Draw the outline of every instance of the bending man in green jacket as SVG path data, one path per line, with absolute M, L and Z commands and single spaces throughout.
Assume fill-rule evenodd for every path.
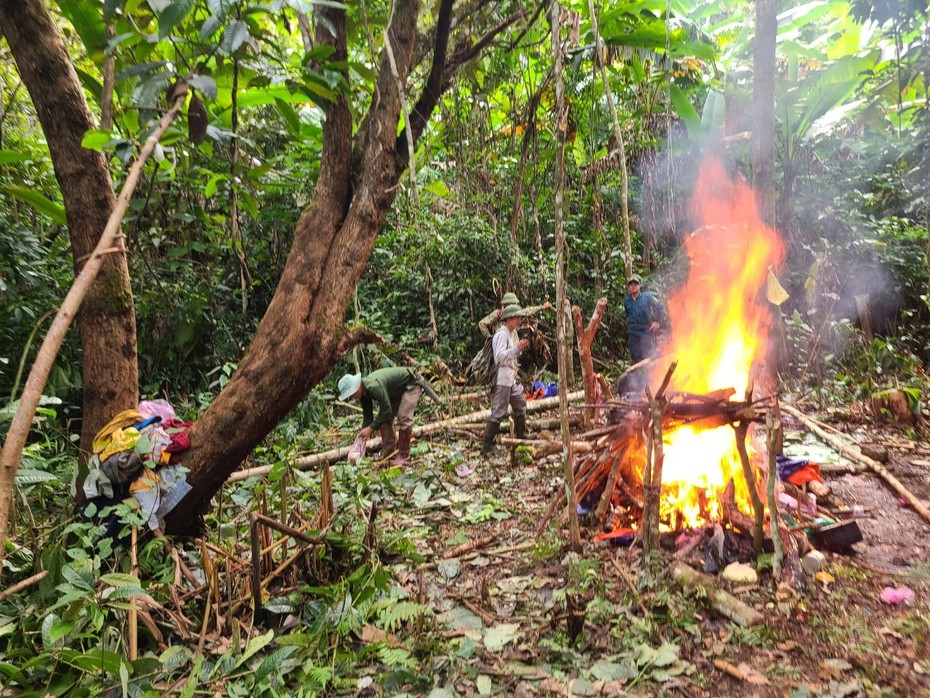
M 361 374 L 346 374 L 338 382 L 339 400 L 355 399 L 360 400 L 363 411 L 363 426 L 357 437 L 370 438 L 374 430 L 379 430 L 382 440 L 382 453 L 386 455 L 397 449 L 397 453 L 391 465 L 402 465 L 409 460 L 414 412 L 423 390 L 417 383 L 414 375 L 409 369 L 401 367 L 390 367 L 376 370 L 362 378 Z M 395 415 L 398 423 L 398 437 L 396 441 L 393 424 Z M 378 411 L 375 417 L 373 407 L 377 402 Z

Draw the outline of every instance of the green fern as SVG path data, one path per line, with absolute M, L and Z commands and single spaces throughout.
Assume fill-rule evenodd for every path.
M 332 667 L 328 666 L 310 666 L 305 668 L 308 682 L 323 689 L 327 686 L 332 679 L 334 674 Z
M 394 602 L 392 599 L 384 605 L 378 612 L 379 626 L 386 630 L 393 632 L 402 624 L 416 619 L 421 616 L 429 612 L 429 608 L 425 605 L 407 601 Z
M 393 669 L 397 669 L 402 668 L 412 670 L 417 667 L 417 663 L 408 650 L 396 647 L 381 646 L 378 651 L 378 655 L 381 662 Z

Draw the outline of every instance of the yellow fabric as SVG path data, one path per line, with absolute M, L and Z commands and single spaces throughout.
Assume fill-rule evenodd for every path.
M 104 442 L 105 446 L 99 454 L 99 458 L 101 462 L 105 461 L 111 456 L 120 452 L 129 450 L 134 448 L 138 442 L 140 437 L 140 432 L 133 427 L 129 427 L 122 429 L 118 429 L 110 435 L 109 439 Z M 95 451 L 97 445 L 95 443 Z
M 780 283 L 771 268 L 769 268 L 766 283 L 766 294 L 768 302 L 779 306 L 789 299 L 789 295 Z
M 93 442 L 93 450 L 94 454 L 99 455 L 107 449 L 110 439 L 114 432 L 132 426 L 141 420 L 141 415 L 139 411 L 134 409 L 129 409 L 121 412 L 109 421 L 96 435 Z
M 129 492 L 134 495 L 139 492 L 144 492 L 157 489 L 160 479 L 156 472 L 147 467 L 142 469 L 140 476 L 130 485 Z

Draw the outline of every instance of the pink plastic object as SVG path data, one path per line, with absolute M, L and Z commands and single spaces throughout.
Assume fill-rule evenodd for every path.
M 898 605 L 902 603 L 908 606 L 913 606 L 915 602 L 915 592 L 907 586 L 897 587 L 898 588 L 885 587 L 881 594 L 880 599 L 884 603 L 892 605 Z
M 347 458 L 350 461 L 357 461 L 364 457 L 366 452 L 366 447 L 367 441 L 365 437 L 359 436 L 355 441 L 350 449 Z

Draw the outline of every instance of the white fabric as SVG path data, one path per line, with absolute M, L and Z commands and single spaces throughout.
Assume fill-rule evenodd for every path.
M 493 336 L 492 345 L 497 371 L 496 385 L 503 386 L 511 386 L 516 382 L 517 368 L 517 358 L 520 352 L 519 348 L 505 324 L 501 324 Z

